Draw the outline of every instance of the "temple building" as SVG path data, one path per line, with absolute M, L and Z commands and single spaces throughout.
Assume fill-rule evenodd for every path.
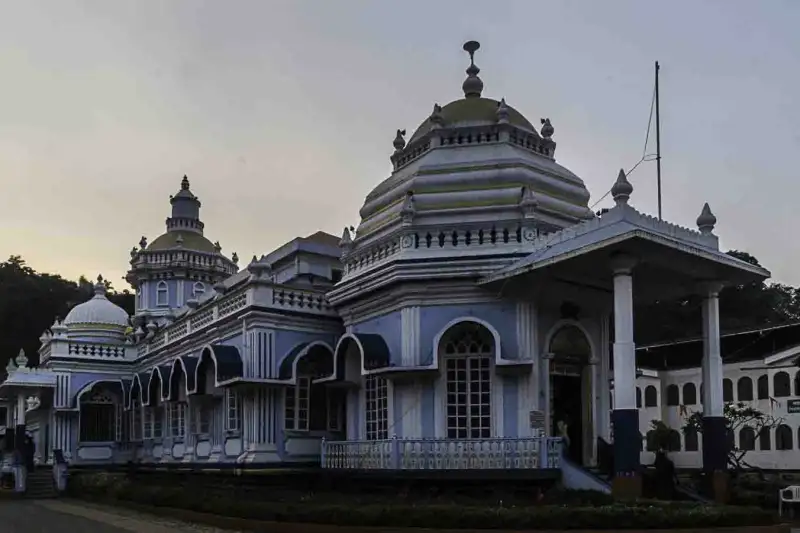
M 165 234 L 132 248 L 127 279 L 136 291 L 136 314 L 130 317 L 107 299 L 100 279 L 93 298 L 77 306 L 42 335 L 38 367 L 29 369 L 24 353 L 10 366 L 0 394 L 9 404 L 8 426 L 34 434 L 40 463 L 62 456 L 72 466 L 135 462 L 146 463 L 319 464 L 328 469 L 529 469 L 560 476 L 570 486 L 637 493 L 639 465 L 649 453 L 641 442 L 649 424 L 680 375 L 638 364 L 633 336 L 634 304 L 694 294 L 704 298 L 702 355 L 697 363 L 705 387 L 694 397 L 704 416 L 703 434 L 691 463 L 722 479 L 725 468 L 724 384 L 717 295 L 723 286 L 766 279 L 770 272 L 720 252 L 715 219 L 708 205 L 698 201 L 697 229 L 685 228 L 636 211 L 631 203 L 634 190 L 623 171 L 608 183 L 616 206 L 598 216 L 590 208 L 585 182 L 557 161 L 554 125 L 545 117 L 538 127 L 504 99 L 487 98 L 474 57 L 478 42 L 464 44 L 470 59 L 462 97 L 433 110 L 410 135 L 398 129 L 393 145 L 391 174 L 366 195 L 357 228 L 345 228 L 340 238 L 321 232 L 291 241 L 243 266 L 205 236 L 198 200 L 185 177 L 173 198 Z M 586 470 L 599 462 L 601 442 L 614 451 L 612 484 Z M 656 390 L 656 407 L 650 406 L 651 384 Z

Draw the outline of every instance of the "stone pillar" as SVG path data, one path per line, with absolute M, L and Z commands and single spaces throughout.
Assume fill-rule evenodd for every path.
M 552 352 L 546 351 L 540 359 L 541 361 L 540 373 L 541 379 L 540 395 L 541 393 L 541 409 L 544 413 L 545 423 L 544 433 L 549 436 L 553 436 L 551 409 L 552 411 L 551 398 L 551 388 L 550 365 L 554 355 Z
M 703 407 L 702 433 L 703 437 L 703 467 L 708 483 L 708 487 L 716 501 L 723 503 L 727 500 L 728 493 L 727 472 L 728 442 L 726 435 L 726 421 L 724 417 L 723 382 L 723 367 L 720 350 L 720 333 L 718 295 L 723 285 L 716 283 L 710 283 L 703 287 L 705 295 L 702 307 L 703 325 L 703 358 L 702 365 L 703 393 L 702 401 Z
M 622 254 L 612 257 L 612 266 L 614 277 L 614 320 L 615 332 L 613 349 L 614 371 L 614 410 L 612 414 L 612 420 L 614 431 L 614 477 L 612 488 L 614 495 L 623 498 L 635 498 L 641 496 L 640 459 L 640 439 L 638 423 L 638 410 L 636 404 L 636 367 L 633 331 L 633 282 L 632 271 L 636 263 L 635 258 Z

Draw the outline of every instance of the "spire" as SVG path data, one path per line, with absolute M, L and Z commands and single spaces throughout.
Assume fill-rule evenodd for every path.
M 633 191 L 633 187 L 627 179 L 624 170 L 620 169 L 617 179 L 611 189 L 611 194 L 617 205 L 627 204 L 630 195 Z
M 97 281 L 94 285 L 94 292 L 96 296 L 105 296 L 106 292 L 106 286 L 102 275 L 97 275 Z
M 185 175 L 184 175 L 181 181 L 181 190 L 188 191 L 190 188 L 190 184 L 187 176 Z
M 480 69 L 474 64 L 474 54 L 480 47 L 480 43 L 476 41 L 468 41 L 463 45 L 463 49 L 470 55 L 470 66 L 466 69 L 467 77 L 462 86 L 466 98 L 475 97 L 480 97 L 484 86 L 482 81 L 478 76 Z
M 713 231 L 717 220 L 715 216 L 712 212 L 708 203 L 705 203 L 699 216 L 696 221 L 699 231 L 705 235 L 710 235 Z

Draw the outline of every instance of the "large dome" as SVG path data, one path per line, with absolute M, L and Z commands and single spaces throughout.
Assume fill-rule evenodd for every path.
M 67 315 L 63 322 L 65 326 L 117 326 L 125 329 L 129 323 L 129 317 L 126 311 L 113 303 L 107 299 L 105 286 L 102 280 L 102 277 L 98 277 L 98 281 L 95 285 L 95 294 L 93 298 L 85 302 L 74 307 Z
M 490 98 L 474 97 L 455 100 L 440 109 L 441 127 L 455 127 L 472 126 L 493 125 L 497 123 L 497 113 L 500 102 Z M 506 104 L 509 123 L 533 134 L 538 135 L 533 125 L 517 110 Z M 434 123 L 429 117 L 417 128 L 409 140 L 409 144 L 422 137 L 433 129 Z

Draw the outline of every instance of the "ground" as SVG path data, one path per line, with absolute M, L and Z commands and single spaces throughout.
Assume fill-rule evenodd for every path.
M 3 533 L 52 533 L 57 531 L 88 533 L 238 533 L 230 530 L 224 530 L 156 517 L 140 513 L 81 502 L 61 500 L 14 500 L 0 502 L 0 528 Z

